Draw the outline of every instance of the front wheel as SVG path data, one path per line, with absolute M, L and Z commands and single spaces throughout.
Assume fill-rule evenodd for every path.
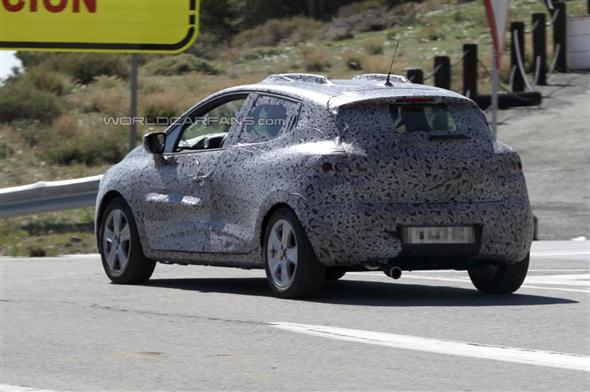
M 317 259 L 303 229 L 294 213 L 289 208 L 281 208 L 274 213 L 267 224 L 264 237 L 263 250 L 267 280 L 274 294 L 282 298 L 297 298 L 307 296 L 319 290 L 322 286 L 326 272 L 326 268 Z
M 530 254 L 522 261 L 511 264 L 484 265 L 473 267 L 468 270 L 469 276 L 475 287 L 480 291 L 485 293 L 502 294 L 511 294 L 520 288 L 526 277 L 528 270 Z
M 152 276 L 156 262 L 144 256 L 136 225 L 130 209 L 123 199 L 117 198 L 110 201 L 103 212 L 99 228 L 99 236 L 98 240 L 103 267 L 107 276 L 113 283 L 122 284 L 136 284 L 145 282 Z

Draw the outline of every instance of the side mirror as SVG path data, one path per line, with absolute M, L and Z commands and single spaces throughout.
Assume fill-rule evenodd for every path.
M 151 133 L 146 134 L 143 138 L 143 146 L 145 150 L 152 154 L 158 155 L 164 153 L 165 139 L 165 133 L 161 132 L 157 132 Z

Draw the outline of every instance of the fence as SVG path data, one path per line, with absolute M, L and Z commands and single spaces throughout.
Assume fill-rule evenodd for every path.
M 499 95 L 499 108 L 503 109 L 516 106 L 536 106 L 541 104 L 542 95 L 534 90 L 537 85 L 547 85 L 547 73 L 568 71 L 568 62 L 572 63 L 573 68 L 577 67 L 580 59 L 587 61 L 588 49 L 588 39 L 590 32 L 590 16 L 579 18 L 567 18 L 567 8 L 565 2 L 547 1 L 549 18 L 543 13 L 532 14 L 532 28 L 527 31 L 525 23 L 520 21 L 512 22 L 509 29 L 510 49 L 510 75 L 508 88 L 503 88 L 504 93 Z M 423 83 L 433 77 L 435 86 L 451 90 L 451 69 L 462 63 L 462 93 L 475 101 L 484 109 L 490 105 L 492 98 L 488 95 L 479 95 L 477 89 L 478 84 L 479 66 L 488 74 L 490 73 L 478 57 L 478 44 L 463 44 L 462 56 L 453 64 L 448 56 L 435 56 L 432 74 L 425 77 L 423 71 L 418 68 L 407 68 L 407 78 L 414 83 Z M 527 78 L 525 59 L 525 34 L 532 34 L 533 51 L 532 70 L 532 82 Z M 547 47 L 546 30 L 547 24 L 553 28 L 553 60 L 551 65 L 547 65 Z M 573 52 L 569 47 L 573 45 L 576 47 Z

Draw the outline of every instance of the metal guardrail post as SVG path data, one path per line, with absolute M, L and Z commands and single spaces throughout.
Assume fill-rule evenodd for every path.
M 525 82 L 523 76 L 520 71 L 518 61 L 519 57 L 524 60 L 524 54 L 525 50 L 524 43 L 524 32 L 525 26 L 523 22 L 512 22 L 510 27 L 511 47 L 511 58 L 512 92 L 521 92 L 525 90 Z
M 477 86 L 478 82 L 478 48 L 477 44 L 463 44 L 463 51 L 464 55 L 463 60 L 463 95 L 473 99 L 476 99 L 478 95 L 478 90 Z
M 451 71 L 450 58 L 447 56 L 435 56 L 434 61 L 434 68 L 436 71 L 434 75 L 434 85 L 437 87 L 449 90 L 451 89 Z
M 566 4 L 562 2 L 555 2 L 552 12 L 553 22 L 553 33 L 554 53 L 557 57 L 555 61 L 555 70 L 558 72 L 568 72 L 567 61 L 567 34 L 566 30 L 567 24 L 567 11 Z
M 546 39 L 546 20 L 545 13 L 535 13 L 532 15 L 533 31 L 533 48 L 534 68 L 536 79 L 536 85 L 546 85 L 547 83 L 546 77 L 547 71 L 547 62 Z
M 413 83 L 419 84 L 423 84 L 424 82 L 424 77 L 423 70 L 418 68 L 408 68 L 406 71 L 406 75 L 407 79 L 411 81 Z

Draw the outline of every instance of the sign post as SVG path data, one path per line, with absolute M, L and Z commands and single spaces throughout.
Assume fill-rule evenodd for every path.
M 137 126 L 136 122 L 137 112 L 138 73 L 138 63 L 139 61 L 138 54 L 132 54 L 131 59 L 131 71 L 130 75 L 131 83 L 130 89 L 131 94 L 130 99 L 130 115 L 131 119 L 129 137 L 129 149 L 130 151 L 134 149 L 136 145 L 137 133 Z
M 137 115 L 137 83 L 138 53 L 177 53 L 188 49 L 198 36 L 199 22 L 200 0 L 133 1 L 115 0 L 62 0 L 58 1 L 24 0 L 1 0 L 0 5 L 0 49 L 29 51 L 80 52 L 94 52 L 132 54 L 130 114 L 132 118 L 129 134 L 130 149 L 134 148 L 137 135 L 135 119 Z
M 492 132 L 495 138 L 497 138 L 497 121 L 498 99 L 499 74 L 502 58 L 505 32 L 509 6 L 510 0 L 495 1 L 493 0 L 484 0 L 487 18 L 488 23 L 491 31 L 493 41 L 492 50 L 492 94 L 491 98 L 492 116 Z

